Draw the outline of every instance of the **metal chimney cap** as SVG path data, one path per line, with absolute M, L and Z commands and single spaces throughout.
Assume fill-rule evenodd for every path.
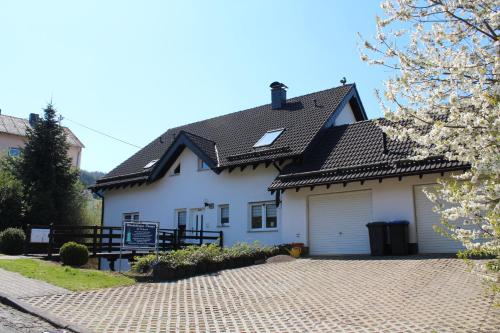
M 270 84 L 270 88 L 274 89 L 289 88 L 286 85 L 277 81 L 275 81 Z

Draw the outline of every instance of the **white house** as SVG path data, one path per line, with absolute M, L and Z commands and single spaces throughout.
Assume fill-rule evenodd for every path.
M 313 255 L 363 254 L 370 253 L 367 222 L 404 220 L 409 221 L 409 234 L 412 252 L 429 253 L 455 252 L 460 245 L 435 233 L 431 225 L 440 223 L 422 190 L 423 186 L 432 186 L 440 175 L 464 170 L 466 166 L 437 157 L 421 161 L 410 161 L 411 147 L 410 143 L 390 141 L 372 120 L 368 120 L 355 85 L 350 84 L 290 99 L 286 99 L 286 86 L 274 81 L 271 85 L 271 103 L 266 105 L 170 129 L 98 181 L 93 190 L 102 193 L 104 200 L 104 226 L 120 226 L 123 220 L 140 220 L 159 221 L 162 228 L 179 228 L 213 230 L 223 230 L 225 246 L 240 241 L 259 241 L 266 244 L 303 242 Z

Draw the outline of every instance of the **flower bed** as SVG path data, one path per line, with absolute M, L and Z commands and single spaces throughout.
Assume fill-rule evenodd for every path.
M 222 249 L 214 244 L 207 244 L 200 246 L 191 246 L 178 250 L 159 254 L 158 257 L 153 254 L 135 258 L 136 260 L 132 267 L 132 271 L 136 273 L 147 273 L 151 274 L 154 280 L 159 281 L 171 280 L 183 278 L 206 273 L 210 273 L 229 268 L 234 268 L 252 265 L 259 262 L 264 262 L 266 258 L 279 254 L 279 247 L 262 246 L 257 242 L 252 244 L 242 243 L 238 243 L 230 247 Z

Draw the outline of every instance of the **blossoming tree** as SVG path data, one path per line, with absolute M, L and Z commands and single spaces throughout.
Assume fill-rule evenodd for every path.
M 466 172 L 449 177 L 442 177 L 436 190 L 427 192 L 427 196 L 435 203 L 435 209 L 441 216 L 442 224 L 437 231 L 462 242 L 467 250 L 463 252 L 463 256 L 486 254 L 497 258 L 480 267 L 492 283 L 494 291 L 499 292 L 500 242 L 499 205 L 500 193 L 499 175 L 500 171 L 500 88 L 499 84 L 500 64 L 500 0 L 387 0 L 381 4 L 385 16 L 377 19 L 377 34 L 373 41 L 365 41 L 361 51 L 361 59 L 371 64 L 385 67 L 392 73 L 383 92 L 376 92 L 386 117 L 394 121 L 391 126 L 384 126 L 383 130 L 391 137 L 401 140 L 412 140 L 416 145 L 417 158 L 424 159 L 430 156 L 442 156 L 449 160 L 461 161 L 469 167 Z

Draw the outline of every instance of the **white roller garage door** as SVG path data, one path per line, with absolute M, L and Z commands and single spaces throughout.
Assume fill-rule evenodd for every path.
M 417 237 L 419 253 L 456 253 L 463 248 L 459 242 L 450 239 L 438 233 L 433 229 L 433 225 L 440 225 L 439 215 L 433 212 L 433 204 L 426 196 L 423 190 L 426 186 L 415 186 L 414 189 L 417 233 Z
M 309 199 L 309 240 L 310 254 L 315 255 L 358 254 L 365 254 L 370 253 L 368 231 L 366 224 L 372 221 L 372 208 L 371 191 L 355 191 L 323 195 L 311 196 Z

